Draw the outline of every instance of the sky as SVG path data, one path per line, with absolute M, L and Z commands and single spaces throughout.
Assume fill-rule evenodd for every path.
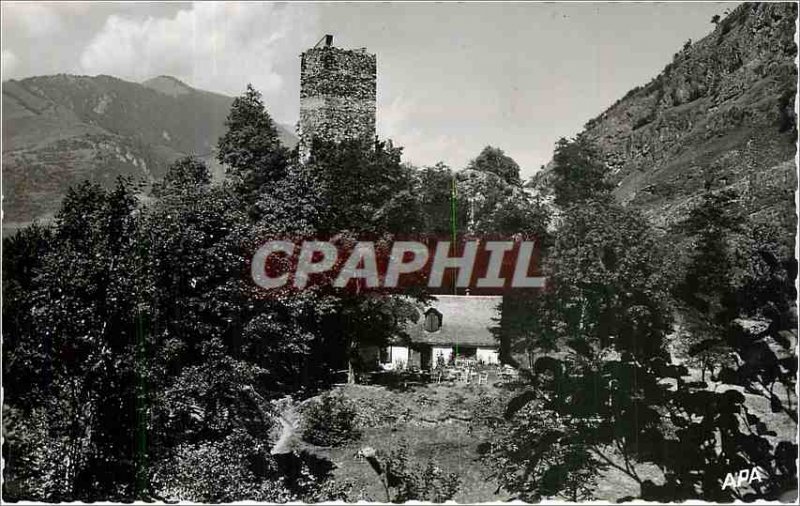
M 719 2 L 621 3 L 344 3 L 181 2 L 94 3 L 2 2 L 2 80 L 49 74 L 110 75 L 139 82 L 158 75 L 171 75 L 194 87 L 236 96 L 251 82 L 262 93 L 269 112 L 277 121 L 294 127 L 299 117 L 299 54 L 316 43 L 325 34 L 334 34 L 334 45 L 346 48 L 364 47 L 378 56 L 377 127 L 379 135 L 404 148 L 404 159 L 419 166 L 442 162 L 460 170 L 487 145 L 499 147 L 518 162 L 526 178 L 550 160 L 556 140 L 576 135 L 584 125 L 635 86 L 644 84 L 660 72 L 687 40 L 699 40 L 712 30 L 711 18 L 738 4 Z

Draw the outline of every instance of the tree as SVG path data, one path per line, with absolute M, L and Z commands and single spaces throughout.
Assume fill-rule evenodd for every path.
M 136 300 L 141 288 L 136 276 L 137 258 L 134 186 L 128 181 L 119 179 L 114 189 L 108 191 L 95 184 L 85 183 L 68 191 L 46 246 L 30 271 L 17 274 L 17 283 L 27 286 L 24 297 L 33 317 L 24 325 L 11 329 L 19 332 L 11 340 L 16 346 L 9 350 L 11 367 L 24 369 L 30 381 L 40 386 L 35 396 L 18 395 L 11 388 L 5 400 L 10 406 L 41 417 L 42 428 L 29 451 L 53 458 L 39 463 L 46 481 L 39 490 L 45 500 L 95 500 L 99 498 L 131 499 L 143 493 L 137 487 L 138 454 L 134 446 L 137 430 L 135 412 L 136 369 L 134 363 Z M 15 441 L 9 441 L 11 454 L 15 453 Z M 33 360 L 23 358 L 31 351 Z
M 584 136 L 579 136 L 572 140 L 561 139 L 557 142 L 553 160 L 554 164 L 552 186 L 555 197 L 555 204 L 560 207 L 565 208 L 571 205 L 580 204 L 590 199 L 609 199 L 612 186 L 606 179 L 608 168 L 600 159 L 597 150 L 590 140 Z
M 360 238 L 389 239 L 395 235 L 419 233 L 423 222 L 412 169 L 401 164 L 401 149 L 393 147 L 390 143 L 376 142 L 373 146 L 356 140 L 337 143 L 314 139 L 307 167 L 320 181 L 323 212 L 319 232 L 340 238 L 342 245 L 353 244 Z M 331 310 L 322 316 L 321 332 L 329 346 L 325 353 L 327 360 L 339 359 L 341 364 L 347 364 L 349 382 L 355 382 L 354 365 L 359 347 L 371 345 L 383 346 L 391 336 L 401 335 L 408 312 L 402 309 L 409 303 L 393 295 L 352 293 L 344 289 L 328 289 L 319 290 L 318 295 L 324 296 Z M 412 290 L 412 297 L 424 297 L 419 290 Z
M 22 229 L 16 234 L 3 239 L 3 264 L 5 271 L 2 281 L 3 285 L 3 308 L 2 317 L 4 333 L 3 340 L 3 384 L 7 399 L 14 399 L 15 405 L 29 409 L 42 403 L 46 386 L 40 382 L 31 382 L 31 374 L 37 375 L 45 366 L 44 362 L 47 358 L 40 346 L 40 341 L 33 338 L 36 330 L 37 320 L 35 316 L 36 303 L 31 294 L 37 286 L 36 279 L 42 269 L 43 261 L 53 247 L 53 228 L 35 223 L 30 226 Z
M 4 463 L 3 497 L 10 500 L 17 498 L 44 498 L 53 496 L 53 476 L 56 471 L 56 459 L 63 458 L 62 448 L 49 438 L 48 409 L 48 395 L 51 385 L 45 372 L 49 368 L 52 357 L 42 345 L 44 340 L 37 338 L 36 302 L 31 294 L 37 286 L 36 279 L 42 268 L 42 262 L 52 247 L 52 228 L 35 223 L 3 239 L 3 298 L 2 311 L 3 333 L 3 438 L 2 452 Z
M 735 293 L 736 272 L 744 268 L 734 255 L 730 245 L 733 235 L 743 231 L 744 215 L 736 195 L 730 191 L 714 192 L 709 189 L 704 194 L 702 203 L 691 211 L 683 226 L 686 233 L 697 241 L 683 280 L 676 288 L 675 297 L 683 304 L 686 329 L 684 336 L 690 361 L 700 366 L 703 382 L 707 370 L 713 374 L 715 368 L 726 363 L 731 351 L 726 343 L 729 324 L 738 314 Z
M 718 25 L 720 21 L 720 15 L 716 14 L 712 16 L 711 21 L 712 24 Z
M 513 185 L 520 185 L 521 183 L 519 166 L 513 159 L 505 154 L 502 149 L 490 146 L 486 146 L 477 157 L 469 162 L 466 169 L 493 173 L 500 177 L 507 183 Z
M 638 483 L 643 500 L 682 500 L 696 498 L 715 501 L 774 497 L 796 484 L 794 459 L 798 448 L 791 442 L 770 443 L 764 423 L 746 407 L 744 395 L 735 390 L 708 390 L 705 385 L 687 380 L 688 368 L 672 363 L 664 338 L 670 329 L 670 310 L 659 241 L 645 220 L 635 212 L 602 201 L 569 208 L 546 265 L 550 296 L 536 314 L 554 330 L 562 353 L 538 357 L 527 379 L 529 387 L 508 403 L 508 429 L 518 437 L 514 446 L 497 440 L 486 458 L 497 464 L 496 475 L 512 493 L 535 494 L 537 485 L 508 473 L 513 464 L 527 470 L 542 460 L 542 448 L 564 448 L 570 451 L 545 454 L 559 456 L 549 480 L 549 492 L 575 493 L 571 484 L 597 476 L 601 464 L 615 469 Z M 757 465 L 772 477 L 769 483 L 752 483 L 749 491 L 720 488 L 728 469 L 741 469 Z M 664 482 L 660 485 L 640 475 L 638 468 L 640 462 L 651 462 L 663 472 Z M 548 431 L 531 422 L 531 411 L 562 422 Z M 581 452 L 589 453 L 593 458 L 572 459 Z
M 501 425 L 495 429 L 496 436 L 491 442 L 487 453 L 483 458 L 493 466 L 494 474 L 503 487 L 512 493 L 514 499 L 530 503 L 540 502 L 559 495 L 572 502 L 592 500 L 599 473 L 608 468 L 575 433 L 571 433 L 567 424 L 560 418 L 531 404 L 523 408 L 515 417 L 514 422 Z M 540 439 L 531 440 L 531 434 L 542 434 Z
M 451 231 L 451 207 L 452 187 L 454 175 L 452 170 L 446 165 L 440 162 L 433 166 L 425 167 L 417 171 L 416 193 L 419 197 L 422 219 L 422 231 L 440 237 L 447 237 Z
M 639 434 L 652 429 L 660 419 L 642 398 L 643 393 L 657 394 L 657 384 L 644 373 L 643 365 L 651 360 L 664 359 L 663 340 L 670 323 L 659 267 L 660 259 L 657 239 L 644 219 L 636 213 L 606 202 L 588 201 L 584 205 L 569 207 L 545 263 L 548 286 L 538 298 L 528 300 L 527 309 L 533 311 L 528 320 L 536 322 L 535 327 L 523 336 L 528 340 L 521 346 L 541 352 L 527 376 L 532 388 L 511 401 L 508 408 L 510 434 L 516 434 L 518 450 L 504 437 L 495 441 L 488 457 L 497 466 L 497 475 L 504 487 L 527 500 L 562 493 L 570 499 L 586 498 L 588 487 L 605 466 L 618 465 L 635 473 L 630 462 L 629 447 Z M 514 464 L 526 470 L 523 474 L 512 474 Z M 619 455 L 620 465 L 609 455 Z
M 498 312 L 501 316 L 495 320 L 497 324 L 489 329 L 500 343 L 499 356 L 501 362 L 516 366 L 520 365 L 516 357 L 522 355 L 527 358 L 526 366 L 531 369 L 540 354 L 547 354 L 557 351 L 559 343 L 557 330 L 551 325 L 552 317 L 543 317 L 553 305 L 549 300 L 550 294 L 546 291 L 535 289 L 515 289 L 509 293 L 505 294 L 498 308 Z
M 537 309 L 546 295 L 542 290 L 516 288 L 505 293 L 498 309 L 500 317 L 495 320 L 497 324 L 490 329 L 500 344 L 499 349 L 500 360 L 504 363 L 518 365 L 515 355 L 524 354 L 528 357 L 528 365 L 532 365 L 535 356 L 539 353 L 553 351 L 557 343 L 549 329 L 538 316 Z M 523 240 L 536 240 L 537 261 L 541 262 L 546 257 L 552 238 L 548 228 L 550 221 L 550 212 L 538 197 L 534 197 L 523 191 L 518 191 L 499 203 L 492 213 L 478 223 L 477 232 L 489 236 L 495 235 Z
M 349 141 L 337 143 L 314 139 L 307 167 L 319 178 L 325 212 L 321 226 L 323 231 L 333 233 L 345 230 L 362 233 L 418 233 L 422 224 L 418 201 L 415 196 L 413 170 L 401 163 L 401 149 L 393 147 L 390 143 L 379 142 L 372 146 L 360 141 Z
M 321 498 L 323 477 L 288 476 L 263 446 L 274 419 L 268 399 L 317 387 L 321 378 L 330 378 L 330 372 L 311 360 L 323 356 L 320 321 L 329 304 L 311 294 L 293 299 L 261 297 L 250 279 L 249 260 L 263 233 L 306 231 L 314 219 L 314 199 L 297 199 L 307 180 L 299 173 L 276 182 L 272 200 L 256 199 L 257 208 L 270 223 L 253 221 L 249 196 L 236 185 L 211 186 L 207 168 L 195 160 L 183 159 L 171 166 L 156 192 L 158 198 L 147 206 L 138 206 L 134 186 L 122 180 L 111 192 L 89 182 L 69 190 L 52 229 L 33 227 L 6 241 L 4 253 L 16 270 L 2 281 L 10 299 L 3 307 L 7 345 L 4 349 L 4 371 L 7 375 L 4 415 L 17 421 L 3 448 L 7 461 L 5 488 L 8 497 L 48 500 L 160 499 L 182 493 L 184 498 L 240 499 L 243 493 L 255 498 Z M 205 493 L 190 469 L 200 459 L 209 458 L 221 465 L 238 456 L 247 459 Z M 241 447 L 257 448 L 241 454 Z
M 320 492 L 325 479 L 289 473 L 265 445 L 276 416 L 268 401 L 288 394 L 306 396 L 329 384 L 334 365 L 328 355 L 338 355 L 333 342 L 325 338 L 323 318 L 332 310 L 328 296 L 314 292 L 265 294 L 250 279 L 251 253 L 269 238 L 314 234 L 320 214 L 315 179 L 305 168 L 291 165 L 283 178 L 268 183 L 271 189 L 253 199 L 238 185 L 209 186 L 184 179 L 172 186 L 143 215 L 145 233 L 138 241 L 149 252 L 143 274 L 148 280 L 151 313 L 146 344 L 149 418 L 151 422 L 150 457 L 155 464 L 150 478 L 158 495 L 196 500 L 226 500 L 246 498 L 269 500 L 298 500 Z M 208 473 L 191 468 L 205 458 L 221 477 L 212 484 L 204 483 Z
M 220 159 L 229 166 L 231 183 L 211 186 L 208 169 L 194 158 L 177 159 L 154 189 L 155 200 L 139 205 L 136 186 L 121 180 L 112 191 L 88 182 L 70 190 L 52 228 L 32 227 L 4 244 L 6 257 L 14 272 L 2 279 L 9 298 L 3 309 L 5 338 L 4 371 L 8 378 L 3 417 L 27 421 L 7 431 L 5 489 L 8 497 L 45 500 L 158 499 L 230 500 L 248 498 L 268 500 L 321 500 L 343 493 L 328 484 L 323 463 L 297 454 L 280 459 L 270 455 L 266 443 L 275 415 L 268 401 L 288 394 L 307 396 L 330 384 L 334 373 L 352 353 L 350 338 L 365 342 L 384 339 L 403 325 L 396 308 L 401 301 L 328 289 L 266 294 L 250 279 L 252 254 L 267 238 L 314 235 L 325 225 L 337 228 L 351 214 L 326 214 L 330 201 L 355 208 L 360 202 L 360 195 L 325 194 L 330 179 L 292 162 L 277 142 L 258 95 L 251 89 L 233 105 L 228 131 L 220 143 Z M 405 188 L 412 197 L 410 170 L 399 163 L 399 151 L 390 147 L 359 156 L 377 169 L 368 230 L 403 229 L 403 201 L 392 198 Z M 206 484 L 210 472 L 220 473 L 220 480 Z M 208 469 L 195 470 L 197 462 L 208 463 Z
M 772 412 L 787 414 L 796 424 L 797 418 L 795 386 L 797 374 L 797 359 L 795 349 L 797 326 L 796 297 L 797 260 L 792 252 L 786 251 L 783 244 L 785 231 L 778 225 L 770 223 L 762 224 L 747 224 L 750 232 L 743 241 L 737 242 L 733 247 L 738 250 L 747 252 L 745 269 L 736 284 L 734 298 L 737 309 L 736 318 L 728 323 L 725 344 L 737 359 L 735 364 L 728 363 L 719 373 L 720 380 L 742 386 L 750 393 L 768 399 Z
M 556 319 L 546 322 L 559 328 L 560 337 L 570 345 L 582 348 L 584 353 L 594 355 L 613 342 L 616 349 L 630 353 L 634 357 L 661 353 L 662 340 L 671 323 L 666 309 L 667 297 L 660 267 L 664 257 L 658 245 L 658 239 L 642 216 L 617 205 L 589 201 L 579 208 L 573 208 L 566 214 L 564 223 L 558 231 L 552 251 L 546 260 L 544 272 L 548 280 L 548 293 L 555 307 L 549 314 Z
M 287 149 L 281 145 L 276 126 L 266 110 L 260 94 L 249 83 L 243 95 L 234 99 L 230 112 L 226 120 L 226 133 L 219 139 L 217 147 L 217 160 L 226 167 L 226 172 L 245 188 L 245 193 L 259 192 L 264 184 L 281 179 L 285 174 L 290 157 Z
M 540 199 L 523 191 L 516 191 L 497 202 L 493 209 L 477 219 L 474 232 L 486 235 L 496 234 L 506 236 L 516 236 L 527 239 L 537 239 L 540 247 L 544 250 L 550 242 L 550 236 L 548 229 L 550 215 L 549 211 Z
M 180 159 L 172 163 L 162 181 L 154 186 L 154 195 L 159 196 L 171 191 L 209 185 L 211 184 L 211 174 L 207 167 L 203 163 L 193 156 L 189 156 Z
M 505 202 L 516 197 L 525 198 L 522 194 L 523 190 L 516 186 L 508 184 L 504 179 L 494 173 L 471 170 L 464 170 L 455 173 L 456 190 L 455 194 L 456 216 L 456 227 L 459 232 L 472 234 L 480 230 L 486 230 L 487 226 L 481 225 L 485 221 L 491 222 L 491 217 L 499 207 Z

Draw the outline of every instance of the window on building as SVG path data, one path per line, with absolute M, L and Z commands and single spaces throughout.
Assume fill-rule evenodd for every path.
M 439 330 L 442 324 L 441 315 L 437 311 L 431 310 L 426 313 L 425 317 L 424 328 L 428 332 L 434 332 Z

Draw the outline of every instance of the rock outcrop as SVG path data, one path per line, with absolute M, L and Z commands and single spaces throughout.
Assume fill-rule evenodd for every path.
M 794 201 L 796 120 L 794 109 L 797 75 L 795 60 L 797 49 L 794 40 L 797 5 L 790 3 L 741 4 L 717 24 L 710 34 L 694 44 L 688 42 L 658 76 L 644 86 L 635 88 L 600 115 L 586 123 L 583 134 L 594 141 L 608 164 L 618 201 L 642 209 L 658 226 L 668 226 L 681 218 L 698 202 L 708 180 L 713 188 L 732 187 L 739 191 L 751 215 L 757 219 L 778 220 L 791 231 L 796 226 Z

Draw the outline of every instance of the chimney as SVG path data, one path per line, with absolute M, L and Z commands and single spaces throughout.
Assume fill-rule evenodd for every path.
M 314 48 L 327 47 L 331 47 L 333 43 L 333 35 L 329 34 L 325 34 L 314 46 Z M 323 40 L 324 42 L 324 47 L 323 44 Z

